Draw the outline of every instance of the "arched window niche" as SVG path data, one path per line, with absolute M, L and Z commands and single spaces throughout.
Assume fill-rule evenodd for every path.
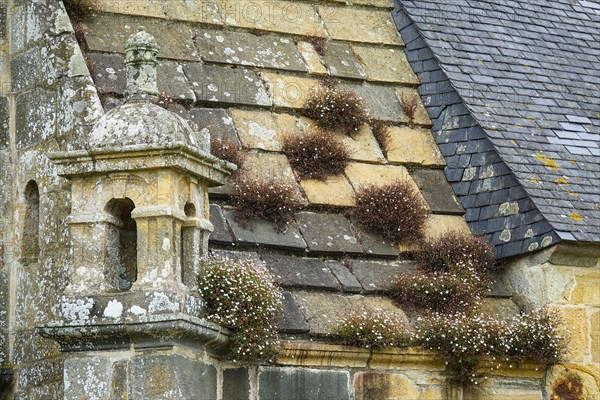
M 24 191 L 24 195 L 26 204 L 24 219 L 22 242 L 22 257 L 25 262 L 33 262 L 37 261 L 40 252 L 39 235 L 40 228 L 39 211 L 39 189 L 37 183 L 32 180 L 27 183 Z
M 200 232 L 196 223 L 197 215 L 196 207 L 193 203 L 188 201 L 184 207 L 184 213 L 187 219 L 183 224 L 181 231 L 181 279 L 183 283 L 191 289 L 197 288 L 197 276 L 199 265 Z
M 108 276 L 118 291 L 128 291 L 137 278 L 137 228 L 135 220 L 130 216 L 135 207 L 134 202 L 128 198 L 120 198 L 118 199 L 111 199 L 106 206 L 105 211 L 113 217 L 113 223 L 109 225 L 107 241 L 107 260 Z

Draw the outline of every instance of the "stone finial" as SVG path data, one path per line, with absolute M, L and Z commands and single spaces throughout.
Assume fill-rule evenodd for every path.
M 125 45 L 125 62 L 127 69 L 126 101 L 132 101 L 147 99 L 154 100 L 158 97 L 157 76 L 157 55 L 160 48 L 155 38 L 146 31 L 144 27 L 139 27 L 137 32 L 129 37 Z

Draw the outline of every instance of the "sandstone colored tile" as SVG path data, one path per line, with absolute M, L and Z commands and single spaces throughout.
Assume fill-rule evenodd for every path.
M 300 128 L 296 125 L 296 121 L 295 117 L 288 114 L 279 114 L 266 111 L 252 111 L 236 109 L 230 109 L 230 113 L 233 119 L 241 141 L 244 147 L 275 151 L 281 151 L 283 140 L 287 135 L 301 135 Z
M 203 60 L 211 62 L 289 70 L 303 72 L 307 70 L 306 66 L 292 39 L 270 35 L 261 36 L 244 32 L 231 32 L 220 30 L 205 30 L 197 35 L 195 41 L 197 47 Z
M 190 1 L 174 1 L 162 1 L 165 18 L 190 22 L 216 24 L 222 24 L 222 20 L 216 0 Z
M 263 72 L 262 76 L 273 99 L 273 104 L 277 106 L 293 108 L 302 108 L 304 105 L 311 91 L 317 90 L 320 86 L 320 82 L 316 79 L 286 75 L 269 72 Z
M 365 5 L 375 7 L 391 9 L 394 7 L 393 4 L 393 0 L 349 0 L 349 3 L 352 4 L 361 5 Z
M 300 186 L 297 182 L 286 156 L 282 154 L 250 151 L 247 156 L 242 170 L 246 177 L 256 179 L 260 181 L 269 181 L 271 180 L 292 186 L 299 194 L 301 193 Z
M 410 176 L 407 169 L 402 166 L 379 165 L 355 162 L 351 162 L 346 169 L 345 173 L 355 190 L 359 190 L 364 187 L 373 185 L 382 186 L 393 183 L 405 181 L 409 181 L 414 187 L 416 191 L 418 188 Z
M 355 400 L 377 400 L 385 398 L 387 400 L 395 400 L 418 399 L 421 393 L 420 389 L 414 382 L 404 375 L 396 374 L 390 374 L 375 372 L 362 372 L 356 374 L 354 380 Z
M 426 220 L 424 228 L 425 236 L 429 238 L 434 238 L 439 237 L 448 232 L 466 233 L 470 233 L 468 226 L 462 216 L 435 214 L 430 214 Z
M 319 55 L 314 48 L 313 44 L 303 41 L 299 41 L 297 45 L 300 52 L 308 68 L 309 74 L 318 74 L 320 75 L 327 74 L 327 70 L 323 64 Z
M 430 126 L 432 125 L 431 119 L 430 119 L 426 109 L 417 90 L 413 88 L 397 88 L 396 91 L 399 100 L 402 100 L 402 95 L 415 96 L 417 99 L 418 103 L 413 122 L 417 125 Z M 405 120 L 409 119 L 405 116 L 404 116 Z
M 319 6 L 319 13 L 325 24 L 325 27 L 333 39 L 360 42 L 364 42 L 382 44 L 402 44 L 400 36 L 389 12 L 385 11 L 329 6 Z
M 255 0 L 251 1 L 229 0 L 217 0 L 222 19 L 227 25 L 248 28 L 253 28 L 267 31 L 280 32 L 291 34 L 311 36 L 326 37 L 327 35 L 323 28 L 318 14 L 312 5 L 307 3 L 293 2 L 277 0 Z
M 600 361 L 600 311 L 594 311 L 591 315 L 590 319 L 591 323 L 591 352 L 593 361 L 597 362 Z
M 520 311 L 518 307 L 511 299 L 489 298 L 483 298 L 481 305 L 481 310 L 482 314 L 486 315 L 502 320 L 507 320 L 511 318 L 515 317 L 519 315 Z
M 418 164 L 428 166 L 445 166 L 445 160 L 433 138 L 430 130 L 420 129 L 413 129 L 401 127 L 390 127 L 389 130 L 388 160 L 393 163 Z
M 419 80 L 409 64 L 403 49 L 399 48 L 391 48 L 377 47 L 354 44 L 351 45 L 354 52 L 361 60 L 366 71 L 367 80 L 373 81 L 392 82 L 411 84 L 419 84 Z
M 103 0 L 96 0 L 94 3 L 94 10 L 98 12 L 121 14 L 159 18 L 166 18 L 163 8 L 164 1 L 158 0 L 147 0 L 125 1 Z
M 344 207 L 352 207 L 356 205 L 355 197 L 355 193 L 351 185 L 343 175 L 339 175 L 330 177 L 324 181 L 313 179 L 302 180 L 300 183 L 310 204 L 319 205 L 326 205 Z
M 394 314 L 408 325 L 408 321 L 403 311 L 393 305 L 392 300 L 386 297 L 353 295 L 344 295 L 331 293 L 307 292 L 302 291 L 293 293 L 294 299 L 305 316 L 310 326 L 310 333 L 314 335 L 325 335 L 331 333 L 342 318 L 347 316 L 353 310 L 360 311 L 361 307 L 382 309 Z

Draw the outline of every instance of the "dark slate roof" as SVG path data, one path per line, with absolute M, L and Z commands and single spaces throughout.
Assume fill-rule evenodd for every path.
M 467 212 L 466 217 L 475 232 L 490 235 L 501 256 L 520 254 L 560 240 L 600 241 L 600 146 L 600 103 L 598 99 L 600 84 L 600 5 L 588 1 L 562 0 L 541 3 L 536 0 L 451 1 L 447 0 L 396 0 L 394 16 L 406 46 L 408 59 L 422 82 L 420 91 L 434 125 L 434 133 L 448 164 L 446 174 Z

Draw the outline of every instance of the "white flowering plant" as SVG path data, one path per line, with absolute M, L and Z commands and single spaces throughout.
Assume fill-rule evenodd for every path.
M 234 260 L 226 258 L 210 258 L 208 263 L 199 280 L 200 291 L 206 304 L 206 319 L 217 324 L 224 326 L 233 330 L 231 355 L 233 359 L 242 361 L 255 359 L 271 361 L 276 354 L 279 341 L 276 324 L 277 319 L 281 313 L 282 307 L 282 293 L 270 274 L 265 268 L 249 260 Z
M 359 310 L 355 311 L 341 320 L 333 331 L 333 335 L 339 342 L 343 344 L 373 349 L 378 349 L 388 347 L 401 347 L 407 345 L 410 336 L 406 325 L 397 314 L 377 308 L 371 308 L 363 307 Z

